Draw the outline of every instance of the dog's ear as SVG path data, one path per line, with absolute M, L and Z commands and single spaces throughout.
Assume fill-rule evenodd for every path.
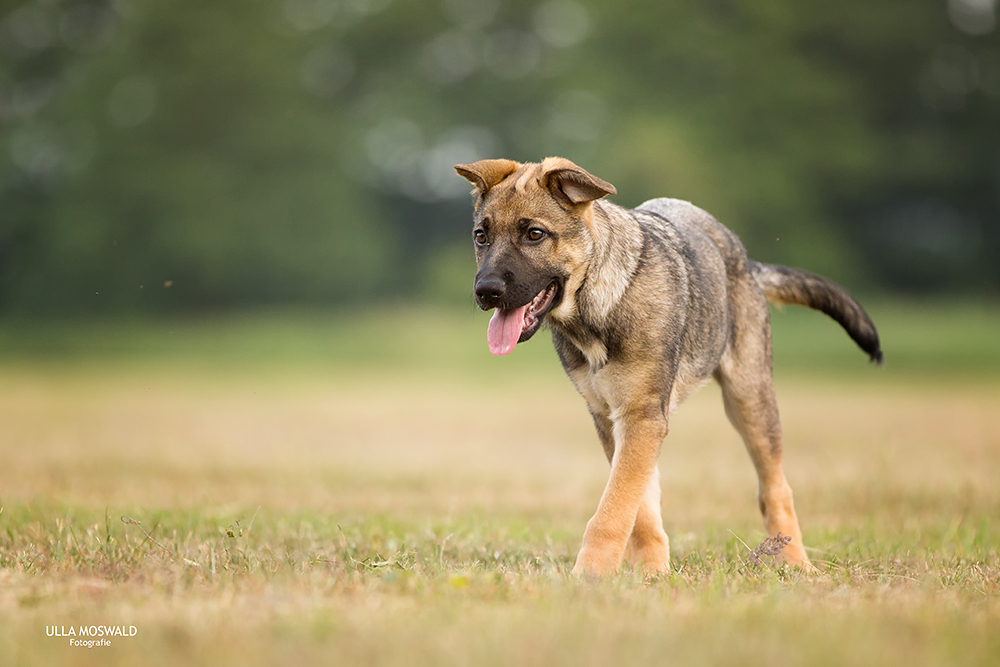
M 545 159 L 542 164 L 542 174 L 540 182 L 556 199 L 565 204 L 572 205 L 584 204 L 601 198 L 610 194 L 616 194 L 616 188 L 611 184 L 593 175 L 565 158 L 550 158 Z
M 480 196 L 484 194 L 520 167 L 520 163 L 506 159 L 485 159 L 469 164 L 461 164 L 453 166 L 457 173 L 475 185 Z

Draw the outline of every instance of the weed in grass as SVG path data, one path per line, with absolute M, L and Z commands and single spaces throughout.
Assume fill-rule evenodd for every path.
M 144 529 L 139 521 L 123 515 L 121 518 L 122 523 L 134 525 L 138 527 L 141 532 L 145 535 L 146 539 L 162 549 L 172 557 L 176 555 L 167 547 L 154 538 Z

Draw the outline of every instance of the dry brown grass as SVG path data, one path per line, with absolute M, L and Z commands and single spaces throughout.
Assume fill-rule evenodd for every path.
M 1000 652 L 1000 382 L 898 376 L 874 371 L 863 379 L 779 377 L 778 390 L 786 437 L 787 467 L 811 556 L 825 573 L 812 578 L 750 561 L 748 548 L 762 541 L 751 464 L 723 414 L 717 388 L 708 386 L 677 413 L 663 450 L 664 519 L 673 546 L 673 574 L 648 584 L 629 573 L 594 586 L 567 577 L 585 522 L 596 503 L 608 471 L 581 399 L 552 367 L 523 377 L 441 374 L 424 367 L 403 372 L 220 372 L 216 367 L 120 362 L 82 366 L 8 365 L 0 379 L 0 664 L 464 664 L 585 665 L 665 663 L 690 665 L 999 664 Z M 71 648 L 65 638 L 46 637 L 46 627 L 97 623 L 136 625 L 139 633 L 105 648 Z M 121 522 L 122 514 L 140 521 L 143 528 Z
M 5 503 L 39 499 L 76 504 L 201 507 L 206 504 L 266 502 L 280 508 L 346 506 L 360 509 L 446 506 L 452 496 L 488 510 L 587 504 L 607 476 L 584 404 L 562 377 L 499 386 L 417 376 L 333 378 L 243 377 L 230 381 L 211 376 L 122 371 L 104 375 L 30 371 L 8 369 L 0 380 L 0 418 L 4 461 L 0 476 Z M 779 384 L 789 472 L 800 503 L 827 502 L 829 492 L 900 494 L 952 494 L 994 499 L 1000 460 L 1000 386 L 897 382 L 874 375 L 869 384 L 792 380 Z M 709 384 L 674 416 L 661 458 L 667 521 L 700 522 L 705 512 L 740 511 L 754 491 L 754 475 L 739 440 L 724 417 L 717 389 Z M 370 481 L 392 495 L 395 481 L 411 499 L 373 497 Z

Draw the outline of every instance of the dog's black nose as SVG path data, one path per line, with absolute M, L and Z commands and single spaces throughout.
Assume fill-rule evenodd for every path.
M 484 309 L 494 308 L 500 305 L 505 297 L 506 287 L 505 282 L 498 276 L 492 275 L 488 275 L 477 278 L 474 289 L 477 301 Z

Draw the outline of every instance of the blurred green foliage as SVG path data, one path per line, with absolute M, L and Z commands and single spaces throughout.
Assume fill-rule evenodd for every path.
M 183 377 L 208 370 L 226 378 L 263 372 L 296 377 L 341 375 L 351 380 L 365 373 L 388 379 L 408 374 L 421 378 L 450 377 L 466 380 L 486 378 L 495 386 L 523 386 L 526 378 L 572 391 L 546 331 L 518 347 L 509 357 L 489 356 L 485 334 L 490 315 L 471 306 L 464 310 L 422 303 L 387 307 L 337 309 L 325 314 L 306 308 L 192 317 L 150 317 L 139 320 L 121 316 L 61 322 L 0 319 L 0 361 L 7 369 L 87 370 L 104 377 L 132 369 L 165 371 Z M 771 323 L 774 345 L 774 372 L 779 382 L 794 377 L 890 385 L 948 381 L 968 387 L 1000 379 L 1000 307 L 962 299 L 947 303 L 878 298 L 867 304 L 885 343 L 885 367 L 874 367 L 837 324 L 821 313 L 800 307 L 772 308 Z
M 500 155 L 527 161 L 562 154 L 617 185 L 624 206 L 661 195 L 690 199 L 739 232 L 754 258 L 804 266 L 865 290 L 996 292 L 1000 279 L 1000 51 L 995 0 L 716 0 L 660 3 L 652 0 L 247 0 L 238 4 L 196 0 L 1 0 L 0 5 L 0 313 L 38 315 L 75 313 L 193 311 L 264 304 L 343 305 L 400 295 L 460 300 L 471 285 L 468 185 L 451 171 L 453 163 Z

